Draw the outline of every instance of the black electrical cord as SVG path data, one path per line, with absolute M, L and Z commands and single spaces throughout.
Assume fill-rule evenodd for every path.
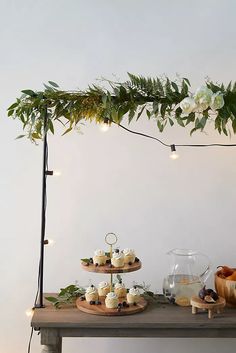
M 37 304 L 39 297 L 41 275 L 41 263 L 42 259 L 40 255 L 38 268 L 37 285 L 36 293 L 35 297 L 33 310 L 34 310 Z M 31 345 L 33 336 L 34 328 L 32 327 L 31 329 L 28 345 L 27 353 L 30 353 L 31 349 Z M 46 216 L 47 198 L 47 190 L 46 185 L 48 184 L 45 184 L 45 201 L 43 206 L 43 210 L 45 215 L 45 225 L 46 223 Z M 46 170 L 48 170 L 48 147 L 47 140 L 45 141 L 46 145 L 45 153 L 46 163 Z M 46 172 L 45 178 L 47 178 L 47 174 Z
M 126 127 L 119 123 L 113 122 L 115 121 L 109 120 L 114 123 L 120 127 L 128 132 L 145 137 L 151 139 L 158 141 L 158 142 L 166 147 L 172 148 L 170 147 L 173 145 L 179 147 L 236 147 L 236 144 L 222 144 L 218 143 L 206 144 L 168 144 L 157 138 L 153 136 L 139 132 L 132 130 Z

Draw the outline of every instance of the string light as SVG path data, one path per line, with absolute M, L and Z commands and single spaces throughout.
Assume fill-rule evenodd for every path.
M 171 151 L 170 158 L 173 160 L 175 160 L 179 158 L 179 156 L 176 151 L 176 148 L 174 144 L 172 144 L 171 146 L 170 144 Z
M 44 240 L 44 245 L 53 246 L 55 243 L 56 242 L 52 239 L 48 239 L 50 238 Z
M 32 318 L 32 317 L 34 313 L 34 308 L 30 308 L 26 310 L 25 313 L 27 317 Z
M 215 147 L 236 147 L 236 144 L 223 144 L 219 143 L 203 144 L 168 144 L 161 140 L 153 136 L 147 134 L 132 130 L 126 127 L 119 123 L 114 121 L 111 119 L 109 119 L 110 123 L 114 123 L 120 127 L 128 132 L 154 140 L 166 147 L 171 148 L 171 153 L 170 158 L 175 159 L 179 158 L 179 156 L 176 152 L 176 147 L 194 147 L 198 148 Z
M 48 170 L 44 173 L 48 176 L 61 176 L 61 174 L 62 174 L 60 170 Z
M 108 131 L 110 127 L 109 123 L 109 119 L 107 118 L 103 119 L 105 120 L 100 124 L 100 129 L 102 132 L 106 132 Z

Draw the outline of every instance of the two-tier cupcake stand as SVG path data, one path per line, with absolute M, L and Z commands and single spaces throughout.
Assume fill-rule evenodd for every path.
M 121 267 L 117 267 L 111 266 L 110 261 L 113 251 L 113 247 L 117 241 L 117 236 L 113 233 L 108 233 L 105 238 L 106 243 L 110 246 L 109 252 L 105 254 L 107 254 L 107 258 L 108 260 L 106 264 L 101 266 L 97 266 L 93 263 L 86 263 L 82 262 L 81 265 L 85 271 L 97 273 L 110 274 L 110 292 L 113 292 L 114 288 L 113 277 L 114 274 L 119 274 L 137 271 L 143 266 L 140 260 L 135 262 L 131 264 L 126 264 Z M 143 311 L 147 305 L 147 301 L 141 296 L 139 300 L 135 305 L 123 306 L 119 309 L 116 308 L 112 309 L 106 307 L 105 302 L 105 297 L 99 297 L 100 305 L 92 305 L 85 300 L 81 301 L 80 297 L 76 301 L 77 308 L 82 311 L 90 314 L 107 316 L 126 315 L 134 314 Z M 122 303 L 122 301 L 126 301 L 126 298 L 122 298 L 118 300 Z

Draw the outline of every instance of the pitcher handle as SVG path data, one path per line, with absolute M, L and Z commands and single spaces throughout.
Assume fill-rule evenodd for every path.
M 200 256 L 204 257 L 207 261 L 207 266 L 205 270 L 201 273 L 199 277 L 200 277 L 203 282 L 205 282 L 208 278 L 211 273 L 212 269 L 211 270 L 212 265 L 210 260 L 208 256 L 202 253 L 199 253 Z

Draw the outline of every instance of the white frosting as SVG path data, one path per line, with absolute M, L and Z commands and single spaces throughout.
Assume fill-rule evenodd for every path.
M 130 255 L 135 256 L 135 254 L 134 250 L 129 248 L 125 248 L 123 251 L 123 252 L 125 256 Z
M 117 299 L 117 295 L 113 292 L 109 292 L 106 297 L 108 299 Z
M 95 287 L 91 287 L 91 286 L 87 288 L 86 291 L 87 294 L 93 294 L 97 293 L 97 289 Z
M 104 256 L 105 255 L 104 251 L 100 249 L 97 249 L 94 251 L 94 255 L 97 256 Z
M 99 283 L 99 288 L 102 288 L 100 289 L 104 288 L 109 287 L 109 286 L 108 282 L 103 281 Z
M 140 293 L 140 292 L 138 288 L 133 288 L 135 287 L 132 288 L 129 290 L 129 294 L 134 295 L 132 296 L 138 295 L 139 297 Z
M 112 257 L 115 259 L 123 259 L 124 258 L 124 254 L 121 252 L 118 253 L 114 252 Z
M 116 289 L 125 288 L 125 287 L 124 283 L 119 283 L 119 282 L 115 284 L 115 287 Z

